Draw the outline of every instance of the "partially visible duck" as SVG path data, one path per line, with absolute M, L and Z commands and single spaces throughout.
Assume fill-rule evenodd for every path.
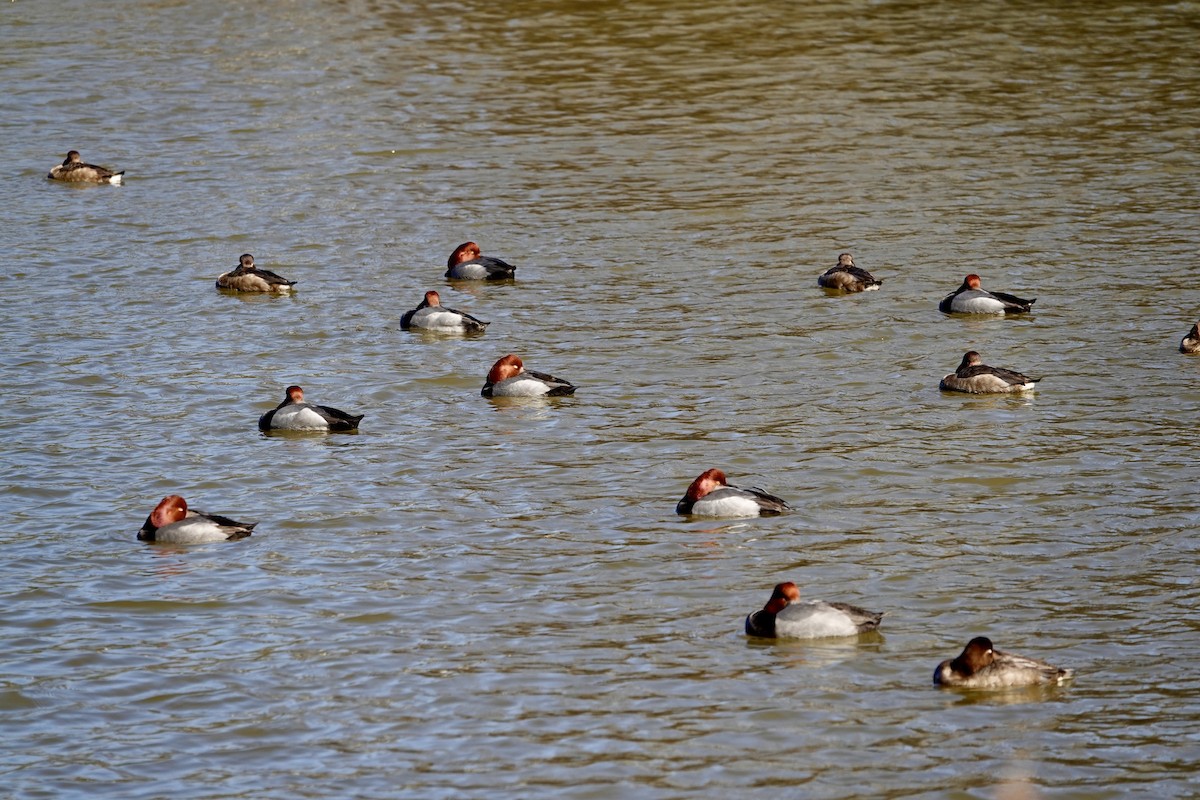
M 47 179 L 75 182 L 121 184 L 123 180 L 124 171 L 114 172 L 107 168 L 84 163 L 78 151 L 70 150 L 64 162 L 51 168 Z
M 512 353 L 498 360 L 490 370 L 481 392 L 483 397 L 524 397 L 573 395 L 577 388 L 567 381 L 548 374 L 526 370 L 521 359 Z
M 241 539 L 249 536 L 257 523 L 241 523 L 226 517 L 189 509 L 185 499 L 178 495 L 170 495 L 162 499 L 147 518 L 137 535 L 138 540 L 177 544 L 194 544 Z
M 965 277 L 963 284 L 939 303 L 939 310 L 946 313 L 989 314 L 1011 314 L 1029 312 L 1036 299 L 1024 299 L 1002 292 L 991 292 L 981 289 L 981 281 L 977 274 L 970 274 Z
M 285 390 L 285 397 L 276 408 L 262 415 L 258 421 L 259 430 L 328 431 L 355 431 L 365 415 L 351 415 L 334 408 L 306 403 L 304 399 L 304 391 L 300 386 L 292 385 Z
M 877 290 L 883 282 L 876 279 L 866 270 L 855 266 L 852 254 L 848 253 L 843 253 L 839 255 L 837 264 L 818 277 L 818 285 L 826 289 L 837 290 L 848 293 Z
M 407 330 L 414 328 L 443 331 L 482 332 L 489 323 L 481 321 L 470 315 L 441 305 L 440 297 L 437 291 L 427 291 L 422 302 L 414 309 L 405 313 L 401 319 L 401 328 Z
M 1058 685 L 1074 677 L 1073 669 L 1060 668 L 1038 660 L 995 650 L 990 639 L 986 637 L 976 637 L 969 642 L 957 658 L 939 663 L 932 678 L 935 685 L 976 689 L 992 689 L 1042 685 Z
M 1189 333 L 1180 341 L 1180 352 L 1187 354 L 1193 354 L 1200 353 L 1200 322 L 1193 325 Z
M 451 279 L 500 280 L 513 279 L 516 267 L 497 258 L 482 256 L 480 246 L 473 242 L 467 242 L 458 246 L 448 258 L 448 269 L 444 276 Z
M 691 483 L 682 499 L 676 505 L 676 514 L 712 517 L 741 517 L 778 515 L 790 509 L 786 502 L 757 488 L 744 489 L 728 484 L 725 473 L 718 469 L 707 469 Z
M 1008 369 L 991 367 L 982 363 L 981 356 L 975 351 L 967 351 L 955 373 L 948 374 L 941 380 L 939 388 L 943 390 L 982 394 L 989 393 L 1013 393 L 1033 390 L 1041 378 L 1032 378 Z
M 854 636 L 876 630 L 885 614 L 868 611 L 853 605 L 812 600 L 801 602 L 799 589 L 793 582 L 787 582 L 776 585 L 770 599 L 763 609 L 749 614 L 744 622 L 746 635 L 770 638 L 818 638 Z
M 216 281 L 216 287 L 246 292 L 260 292 L 289 293 L 296 282 L 287 280 L 273 272 L 256 267 L 253 256 L 247 253 L 240 256 L 238 267 L 219 276 Z

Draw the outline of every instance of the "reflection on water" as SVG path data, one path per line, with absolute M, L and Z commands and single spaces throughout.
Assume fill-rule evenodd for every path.
M 952 6 L 888 2 L 810 5 L 358 2 L 214 7 L 164 2 L 96 5 L 7 3 L 0 28 L 10 202 L 0 234 L 5 450 L 0 465 L 6 598 L 6 785 L 15 797 L 622 796 L 854 797 L 1189 794 L 1192 734 L 1200 717 L 1191 619 L 1198 511 L 1190 486 L 1200 363 L 1176 351 L 1200 304 L 1189 272 L 1197 247 L 1197 9 L 1192 5 Z M 795 580 L 806 593 L 888 611 L 882 634 L 845 641 L 761 644 L 742 635 L 742 619 L 778 580 Z M 930 674 L 946 653 L 984 632 L 1080 673 L 1072 685 L 1032 694 L 938 692 Z M 247 541 L 183 549 L 137 543 L 134 531 L 158 497 L 177 492 L 261 524 Z M 723 522 L 675 516 L 674 505 L 696 473 L 716 465 L 786 498 L 797 511 L 777 518 Z M 368 415 L 357 436 L 261 434 L 254 423 L 289 383 Z M 936 387 L 967 350 L 1046 378 L 1029 397 L 959 397 Z M 508 351 L 579 383 L 573 399 L 481 399 L 487 369 Z M 1039 302 L 1027 319 L 960 319 L 936 311 L 967 272 Z M 402 332 L 400 317 L 433 288 L 447 304 L 492 322 L 484 336 Z M 247 250 L 299 284 L 292 297 L 223 294 L 212 282 Z M 445 254 L 466 239 L 518 266 L 515 282 L 447 284 Z M 63 187 L 44 178 L 68 148 L 127 170 L 125 187 Z M 814 282 L 842 251 L 885 280 L 879 293 L 828 298 Z

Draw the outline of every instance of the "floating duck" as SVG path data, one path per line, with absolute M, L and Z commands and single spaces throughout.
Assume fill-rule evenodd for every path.
M 405 313 L 401 319 L 401 328 L 407 330 L 415 328 L 438 331 L 483 332 L 489 323 L 481 321 L 470 315 L 441 305 L 440 297 L 437 291 L 427 291 L 422 302 L 414 309 Z
M 257 523 L 242 523 L 223 516 L 209 514 L 195 510 L 190 510 L 184 498 L 178 495 L 169 495 L 161 500 L 147 518 L 137 535 L 138 540 L 175 544 L 195 544 L 242 539 L 249 536 Z
M 770 638 L 821 638 L 854 636 L 876 630 L 885 614 L 868 611 L 859 607 L 843 603 L 829 603 L 817 600 L 801 601 L 798 587 L 791 581 L 776 585 L 768 602 L 762 610 L 753 612 L 745 618 L 745 631 L 747 635 Z
M 1032 378 L 1008 369 L 991 367 L 983 364 L 980 355 L 974 351 L 967 351 L 955 373 L 947 374 L 940 382 L 940 389 L 948 391 L 955 391 L 978 394 L 1001 393 L 1013 393 L 1033 390 L 1041 378 Z
M 75 150 L 71 150 L 64 161 L 51 169 L 48 175 L 48 179 L 69 182 L 121 184 L 123 180 L 124 171 L 114 172 L 107 168 L 89 164 L 83 162 L 79 152 Z
M 276 408 L 262 415 L 258 421 L 259 430 L 326 431 L 342 432 L 356 430 L 364 415 L 351 415 L 334 408 L 306 403 L 304 399 L 304 391 L 300 386 L 292 385 L 285 390 L 285 397 Z
M 995 650 L 990 639 L 986 637 L 976 637 L 969 642 L 957 658 L 939 663 L 932 678 L 935 685 L 974 689 L 992 689 L 1061 684 L 1075 676 L 1072 669 L 1060 668 L 1038 660 Z
M 448 269 L 444 276 L 449 279 L 500 280 L 513 279 L 515 272 L 515 267 L 498 258 L 482 256 L 480 246 L 473 242 L 467 242 L 458 246 L 448 258 Z
M 982 289 L 979 275 L 970 274 L 965 277 L 963 284 L 954 292 L 944 298 L 939 304 L 939 310 L 945 313 L 988 314 L 1012 314 L 1029 312 L 1036 299 L 1023 299 L 1010 294 L 999 292 L 990 292 Z
M 296 282 L 287 280 L 273 272 L 256 267 L 253 256 L 247 253 L 240 256 L 238 267 L 219 276 L 216 281 L 217 288 L 228 289 L 245 292 L 290 293 Z
M 718 469 L 707 469 L 691 483 L 682 499 L 676 505 L 676 514 L 726 518 L 778 515 L 790 509 L 786 502 L 779 498 L 756 488 L 745 489 L 729 485 L 724 472 Z
M 855 266 L 852 254 L 848 253 L 843 253 L 839 255 L 837 264 L 818 277 L 818 285 L 824 288 L 849 293 L 878 290 L 883 281 L 875 279 L 867 270 Z

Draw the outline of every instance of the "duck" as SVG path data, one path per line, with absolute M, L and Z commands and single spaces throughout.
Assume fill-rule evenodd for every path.
M 767 638 L 821 638 L 854 636 L 876 630 L 886 612 L 872 612 L 853 605 L 812 600 L 801 602 L 799 589 L 792 581 L 776 584 L 768 603 L 763 608 L 746 616 L 745 629 L 746 635 Z
M 255 266 L 254 257 L 247 252 L 239 257 L 239 265 L 231 271 L 223 273 L 216 280 L 216 288 L 248 292 L 290 293 L 297 282 L 287 280 L 275 273 Z
M 251 532 L 258 523 L 242 523 L 223 516 L 209 514 L 196 510 L 189 509 L 185 499 L 178 495 L 169 495 L 162 499 L 147 518 L 137 535 L 138 540 L 152 542 L 176 544 L 195 544 L 236 540 L 251 536 Z
M 509 354 L 497 360 L 490 370 L 481 392 L 483 397 L 525 397 L 573 395 L 577 387 L 567 381 L 548 374 L 526 370 L 521 359 L 514 354 Z
M 262 415 L 257 423 L 260 430 L 325 431 L 343 432 L 356 430 L 365 415 L 352 415 L 334 408 L 306 403 L 304 399 L 304 391 L 300 386 L 292 385 L 285 390 L 285 397 L 276 408 Z
M 756 488 L 745 489 L 729 485 L 725 474 L 722 470 L 713 468 L 702 473 L 691 483 L 682 499 L 677 503 L 676 514 L 728 518 L 778 515 L 791 509 L 783 499 Z
M 999 292 L 990 292 L 982 289 L 979 276 L 975 274 L 968 274 L 959 288 L 944 298 L 939 304 L 939 310 L 945 313 L 990 314 L 1013 314 L 1029 312 L 1037 299 L 1023 299 L 1010 294 Z
M 995 650 L 991 639 L 980 636 L 972 639 L 957 658 L 941 662 L 934 671 L 933 679 L 934 685 L 974 689 L 995 689 L 1045 685 L 1059 685 L 1074 677 L 1074 670 L 1056 667 L 1045 662 Z
M 401 328 L 407 330 L 415 328 L 440 331 L 483 332 L 488 324 L 470 315 L 441 305 L 439 293 L 435 291 L 427 291 L 422 302 L 415 308 L 405 313 L 401 319 Z
M 854 265 L 852 253 L 843 253 L 838 256 L 837 264 L 826 271 L 818 277 L 818 285 L 824 288 L 849 293 L 878 290 L 883 280 L 877 280 L 866 270 Z
M 1190 354 L 1195 354 L 1200 353 L 1200 322 L 1193 325 L 1189 333 L 1181 340 L 1179 349 L 1181 353 Z
M 474 242 L 465 242 L 457 247 L 450 256 L 447 263 L 448 267 L 444 277 L 451 279 L 492 280 L 505 280 L 514 278 L 516 267 L 498 258 L 482 256 L 480 246 Z
M 65 160 L 60 164 L 53 166 L 48 175 L 48 179 L 69 182 L 95 183 L 119 185 L 123 183 L 124 171 L 115 172 L 104 167 L 84 163 L 79 152 L 75 150 L 70 150 Z
M 980 354 L 975 351 L 967 351 L 955 372 L 944 376 L 939 385 L 942 391 L 954 391 L 978 394 L 1005 393 L 1015 393 L 1033 390 L 1041 378 L 1032 378 L 1009 369 L 991 367 L 983 364 Z

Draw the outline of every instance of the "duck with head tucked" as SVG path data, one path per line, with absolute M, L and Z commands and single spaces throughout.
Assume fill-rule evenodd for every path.
M 285 397 L 276 408 L 262 415 L 258 421 L 259 430 L 324 431 L 344 432 L 357 430 L 359 424 L 365 415 L 351 415 L 335 408 L 306 403 L 304 397 L 304 391 L 300 386 L 292 385 L 285 390 Z
M 283 294 L 290 293 L 297 282 L 284 279 L 274 272 L 256 267 L 252 254 L 247 253 L 240 256 L 238 266 L 232 270 L 221 274 L 216 281 L 216 287 L 220 289 L 228 289 L 243 292 L 259 292 Z
M 823 288 L 848 293 L 878 290 L 883 280 L 877 280 L 866 270 L 855 266 L 852 254 L 848 253 L 841 253 L 838 258 L 837 264 L 826 271 L 818 277 L 818 285 Z
M 758 488 L 745 489 L 729 485 L 725 474 L 722 470 L 713 468 L 701 473 L 689 486 L 683 498 L 676 505 L 676 514 L 723 518 L 734 518 L 778 515 L 791 509 L 785 501 Z
M 1200 322 L 1193 325 L 1189 333 L 1180 341 L 1180 352 L 1187 354 L 1195 354 L 1200 353 Z
M 1029 313 L 1036 299 L 1024 299 L 1002 292 L 992 292 L 981 289 L 981 278 L 975 274 L 968 274 L 959 288 L 944 298 L 939 304 L 939 310 L 944 313 L 981 314 L 993 314 L 997 315 Z
M 485 280 L 507 280 L 515 277 L 515 267 L 500 259 L 482 255 L 479 245 L 474 242 L 465 242 L 457 247 L 448 259 L 448 268 L 444 277 L 450 279 Z
M 1074 677 L 1073 669 L 1060 668 L 1038 660 L 995 650 L 990 639 L 986 637 L 976 637 L 969 642 L 959 656 L 954 659 L 941 662 L 934 671 L 933 679 L 934 685 L 972 689 L 998 689 L 1044 685 L 1058 685 Z
M 769 600 L 762 610 L 753 612 L 745 618 L 746 635 L 769 638 L 819 638 L 855 636 L 876 630 L 886 612 L 872 612 L 850 604 L 812 600 L 801 602 L 799 588 L 791 581 L 776 585 Z
M 51 169 L 47 177 L 52 180 L 81 183 L 122 184 L 124 171 L 115 172 L 107 168 L 89 164 L 83 162 L 79 152 L 75 150 L 71 150 L 64 161 Z
M 148 517 L 137 535 L 138 540 L 174 544 L 199 544 L 212 542 L 236 540 L 250 536 L 257 523 L 241 523 L 226 517 L 189 509 L 186 500 L 178 495 L 170 495 L 162 499 Z
M 1013 370 L 991 367 L 983 364 L 981 356 L 975 351 L 967 351 L 956 371 L 943 377 L 938 388 L 947 391 L 954 391 L 977 394 L 1014 393 L 1032 391 L 1041 378 L 1031 378 Z
M 405 313 L 401 319 L 401 328 L 405 330 L 416 329 L 450 332 L 483 332 L 489 323 L 481 321 L 470 315 L 441 305 L 439 293 L 431 290 L 425 293 L 423 301 L 415 308 Z
M 497 361 L 490 370 L 481 392 L 483 397 L 552 397 L 573 395 L 577 388 L 568 381 L 546 374 L 525 369 L 522 360 L 514 354 L 508 354 Z

